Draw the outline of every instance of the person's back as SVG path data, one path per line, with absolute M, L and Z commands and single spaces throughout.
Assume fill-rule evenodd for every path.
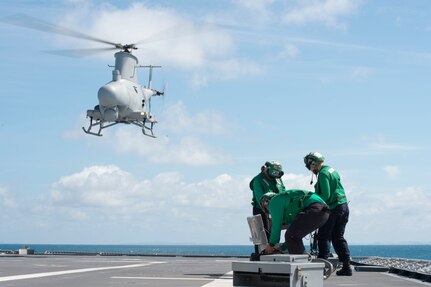
M 315 191 L 329 206 L 332 210 L 336 206 L 347 202 L 347 198 L 343 187 L 341 181 L 339 173 L 333 168 L 329 166 L 323 165 L 322 166 L 318 174 L 318 180 L 315 186 Z
M 313 203 L 318 202 L 325 204 L 324 200 L 322 199 L 316 194 L 310 191 L 302 190 L 286 190 L 285 192 L 278 194 L 272 198 L 268 206 L 268 210 L 271 215 L 272 226 L 271 233 L 271 240 L 274 235 L 280 235 L 282 228 L 283 223 L 287 225 L 291 224 L 298 214 Z M 269 242 L 275 244 L 279 241 L 279 237 L 273 239 L 278 239 L 277 242 Z
M 310 191 L 302 190 L 285 190 L 287 191 L 277 194 L 270 193 L 262 197 L 262 203 L 266 212 L 271 216 L 272 227 L 268 245 L 266 249 L 269 253 L 274 252 L 274 247 L 280 240 L 280 236 L 283 224 L 288 224 L 285 235 L 285 243 L 281 244 L 282 249 L 287 248 L 290 254 L 303 254 L 305 250 L 302 240 L 303 237 L 315 230 L 325 223 L 329 216 L 329 208 L 323 200 L 316 194 Z
M 270 192 L 279 193 L 285 191 L 285 187 L 283 181 L 279 178 L 271 178 L 263 171 L 255 176 L 250 183 L 250 188 L 253 192 L 252 201 L 252 205 L 261 208 L 260 203 L 261 198 L 265 193 Z
M 317 176 L 317 182 L 315 186 L 315 192 L 321 196 L 327 203 L 331 210 L 331 214 L 328 220 L 319 230 L 317 235 L 319 252 L 318 257 L 325 259 L 329 256 L 331 242 L 338 256 L 339 261 L 343 263 L 343 267 L 335 274 L 345 276 L 352 276 L 352 271 L 350 265 L 350 253 L 346 239 L 344 238 L 345 228 L 347 224 L 349 216 L 349 208 L 347 202 L 347 198 L 338 173 L 334 168 L 322 164 L 325 159 L 319 152 L 313 152 L 308 154 L 304 158 L 304 162 L 307 168 Z

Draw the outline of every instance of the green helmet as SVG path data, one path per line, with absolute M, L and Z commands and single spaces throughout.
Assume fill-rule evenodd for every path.
M 275 195 L 277 195 L 276 193 L 272 192 L 267 192 L 261 197 L 260 201 L 260 205 L 265 213 L 269 213 L 268 209 L 268 205 L 269 203 Z
M 264 163 L 266 164 L 264 165 L 268 168 L 267 171 L 268 175 L 274 178 L 280 178 L 282 177 L 284 173 L 282 169 L 282 165 L 279 162 L 275 161 L 268 161 Z
M 323 162 L 325 158 L 318 152 L 311 152 L 304 157 L 304 162 L 307 169 L 310 169 L 310 165 L 314 163 L 321 162 Z

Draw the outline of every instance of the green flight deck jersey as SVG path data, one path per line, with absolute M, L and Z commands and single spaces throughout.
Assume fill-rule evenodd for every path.
M 319 172 L 317 182 L 314 187 L 315 187 L 315 192 L 327 203 L 331 210 L 338 205 L 342 204 L 347 202 L 347 198 L 343 187 L 341 183 L 339 174 L 334 168 L 327 166 L 323 165 Z
M 312 204 L 318 202 L 326 204 L 323 199 L 313 192 L 304 190 L 286 190 L 285 192 L 278 194 L 273 197 L 269 203 L 268 207 L 271 218 L 272 225 L 271 232 L 269 240 L 269 244 L 272 246 L 280 242 L 280 235 L 282 228 L 282 224 L 289 224 L 293 222 L 297 215 Z
M 263 195 L 268 192 L 280 193 L 286 191 L 286 189 L 281 178 L 268 179 L 262 171 L 261 173 L 254 177 L 250 183 L 250 188 L 253 192 L 252 205 L 261 208 L 260 200 Z

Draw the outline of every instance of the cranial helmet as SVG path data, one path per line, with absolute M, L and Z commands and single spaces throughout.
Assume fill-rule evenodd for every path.
M 268 205 L 269 203 L 276 194 L 277 193 L 271 192 L 267 192 L 261 197 L 260 201 L 260 205 L 265 213 L 269 213 L 268 209 Z
M 268 161 L 264 163 L 266 164 L 264 165 L 268 168 L 267 171 L 268 175 L 274 178 L 280 178 L 282 177 L 284 173 L 282 169 L 282 165 L 279 162 L 275 161 Z
M 323 162 L 325 158 L 318 152 L 311 152 L 304 157 L 304 162 L 307 169 L 310 169 L 310 165 L 314 163 L 321 162 Z

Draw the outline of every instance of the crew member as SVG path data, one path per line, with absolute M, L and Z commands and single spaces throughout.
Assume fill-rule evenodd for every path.
M 261 172 L 253 178 L 250 182 L 249 187 L 253 192 L 252 201 L 253 211 L 253 215 L 261 215 L 264 226 L 268 238 L 269 238 L 270 226 L 267 217 L 262 209 L 260 205 L 260 200 L 262 196 L 266 193 L 270 192 L 277 193 L 283 192 L 286 190 L 281 178 L 284 174 L 282 166 L 279 162 L 275 161 L 266 161 L 264 165 L 261 168 Z M 255 245 L 255 254 L 259 254 L 258 246 Z
M 344 237 L 345 229 L 349 216 L 349 209 L 346 196 L 345 191 L 341 183 L 339 173 L 333 168 L 323 164 L 325 159 L 319 152 L 311 152 L 304 157 L 304 161 L 306 168 L 310 170 L 313 174 L 317 176 L 317 182 L 314 187 L 316 192 L 328 205 L 331 210 L 331 214 L 326 224 L 319 228 L 317 236 L 319 253 L 318 258 L 327 259 L 330 253 L 331 240 L 335 251 L 338 255 L 339 261 L 343 263 L 342 268 L 335 274 L 342 276 L 352 276 L 352 271 L 350 264 L 350 253 L 347 241 Z
M 272 226 L 269 241 L 265 249 L 266 253 L 270 254 L 288 249 L 289 254 L 306 254 L 303 242 L 303 237 L 322 226 L 328 220 L 330 211 L 324 200 L 314 193 L 310 191 L 292 189 L 280 194 L 270 193 L 265 194 L 261 199 L 262 208 L 269 214 L 271 218 Z M 275 248 L 276 244 L 280 242 L 280 234 L 284 223 L 288 225 L 285 234 L 285 242 L 280 245 L 281 250 Z

